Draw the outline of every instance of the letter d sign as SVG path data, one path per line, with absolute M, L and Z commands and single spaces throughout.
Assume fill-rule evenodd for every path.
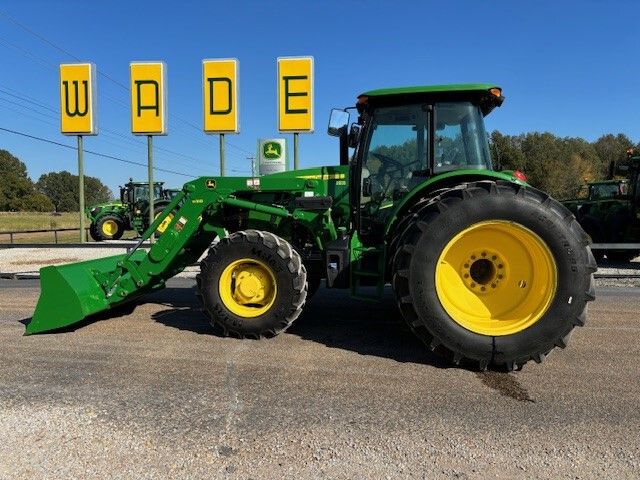
M 210 60 L 203 60 L 203 106 L 204 120 L 203 125 L 205 133 L 239 133 L 238 110 L 238 61 L 234 59 L 214 59 Z

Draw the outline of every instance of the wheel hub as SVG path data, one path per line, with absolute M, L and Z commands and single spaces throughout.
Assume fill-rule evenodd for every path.
M 277 291 L 275 275 L 270 267 L 261 261 L 249 258 L 245 258 L 231 262 L 223 271 L 219 280 L 219 296 L 226 308 L 236 315 L 247 318 L 257 317 L 267 312 L 272 306 L 275 300 Z
M 250 267 L 241 271 L 236 275 L 234 296 L 239 303 L 244 304 L 253 304 L 262 302 L 265 298 L 265 290 L 269 290 L 269 283 L 260 269 L 254 267 Z
M 435 273 L 436 292 L 443 308 L 456 323 L 475 333 L 494 336 L 514 334 L 532 326 L 544 315 L 554 298 L 557 281 L 557 268 L 554 258 L 546 244 L 536 233 L 517 223 L 499 220 L 479 222 L 460 232 L 447 243 L 439 257 Z
M 506 266 L 505 262 L 497 252 L 486 249 L 473 251 L 465 260 L 460 267 L 460 274 L 464 282 L 468 289 L 479 294 L 498 288 L 502 283 L 506 275 Z
M 108 220 L 104 222 L 102 226 L 102 230 L 105 235 L 112 236 L 117 232 L 118 227 L 115 221 L 111 220 Z

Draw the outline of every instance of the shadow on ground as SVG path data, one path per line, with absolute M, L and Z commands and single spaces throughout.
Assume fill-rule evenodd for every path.
M 427 364 L 441 368 L 449 368 L 449 364 L 430 352 L 410 331 L 403 323 L 389 289 L 382 302 L 369 302 L 351 299 L 347 291 L 320 288 L 314 297 L 308 301 L 303 313 L 283 335 L 293 335 L 334 348 L 353 351 L 363 355 L 371 355 L 392 359 L 397 361 Z M 152 315 L 154 320 L 167 326 L 200 334 L 217 335 L 200 309 L 193 288 L 167 288 L 144 298 L 149 302 L 162 304 L 169 307 Z

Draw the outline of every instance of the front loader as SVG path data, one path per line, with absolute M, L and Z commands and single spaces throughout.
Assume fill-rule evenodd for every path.
M 539 362 L 556 346 L 564 347 L 573 328 L 585 322 L 587 302 L 594 298 L 593 273 L 597 267 L 588 245 L 589 239 L 568 210 L 544 193 L 527 185 L 518 172 L 493 172 L 483 118 L 503 102 L 502 90 L 494 85 L 470 84 L 373 90 L 358 97 L 356 121 L 348 129 L 349 113 L 345 110 L 333 110 L 328 132 L 340 139 L 340 165 L 277 173 L 261 177 L 203 177 L 186 184 L 143 235 L 143 241 L 169 216 L 173 215 L 164 233 L 147 252 L 137 249 L 126 255 L 41 269 L 41 296 L 26 334 L 40 333 L 64 327 L 163 287 L 166 281 L 209 251 L 201 262 L 196 288 L 203 310 L 219 333 L 241 337 L 271 337 L 286 329 L 301 313 L 309 294 L 325 279 L 327 288 L 348 288 L 353 297 L 379 301 L 387 284 L 392 284 L 399 310 L 410 328 L 429 348 L 454 362 L 478 368 L 497 367 L 512 370 L 531 360 Z

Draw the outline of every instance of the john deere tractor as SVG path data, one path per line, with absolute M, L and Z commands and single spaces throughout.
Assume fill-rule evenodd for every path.
M 25 333 L 32 334 L 64 327 L 163 287 L 166 281 L 205 254 L 200 266 L 196 289 L 203 311 L 219 334 L 253 338 L 272 337 L 287 329 L 300 315 L 311 292 L 323 278 L 328 288 L 347 288 L 355 299 L 381 300 L 386 285 L 391 284 L 402 318 L 429 349 L 473 368 L 517 368 L 531 360 L 539 362 L 555 347 L 564 347 L 574 327 L 585 323 L 587 303 L 594 298 L 593 273 L 597 266 L 588 246 L 589 238 L 569 211 L 546 194 L 527 185 L 517 174 L 493 172 L 483 118 L 504 101 L 500 88 L 490 84 L 468 84 L 372 90 L 357 97 L 356 121 L 348 128 L 351 109 L 332 111 L 328 133 L 340 139 L 340 164 L 274 174 L 261 177 L 203 177 L 187 183 L 142 236 L 147 239 L 170 213 L 175 212 L 164 234 L 146 251 L 137 249 L 122 255 L 41 270 L 41 297 Z M 327 313 L 327 323 L 336 315 L 350 315 L 348 311 Z
M 640 251 L 636 248 L 619 248 L 624 244 L 640 244 L 640 156 L 635 154 L 633 149 L 628 149 L 626 163 L 617 165 L 613 161 L 610 170 L 610 179 L 587 184 L 585 194 L 580 198 L 566 200 L 562 202 L 576 217 L 578 221 L 584 229 L 591 237 L 594 243 L 610 244 L 612 248 L 600 249 L 596 250 L 596 256 L 602 258 L 605 254 L 610 261 L 629 261 L 640 255 Z M 614 179 L 614 175 L 620 178 Z M 621 246 L 616 248 L 616 244 Z
M 89 230 L 90 236 L 96 241 L 116 239 L 120 239 L 125 231 L 134 230 L 141 234 L 149 227 L 149 184 L 145 182 L 135 182 L 131 179 L 124 187 L 120 187 L 120 201 L 91 206 L 86 211 L 91 223 Z M 170 190 L 163 187 L 164 182 L 155 182 L 154 187 L 154 210 L 158 215 L 176 194 L 176 190 Z M 158 228 L 156 235 L 160 235 L 167 223 Z

